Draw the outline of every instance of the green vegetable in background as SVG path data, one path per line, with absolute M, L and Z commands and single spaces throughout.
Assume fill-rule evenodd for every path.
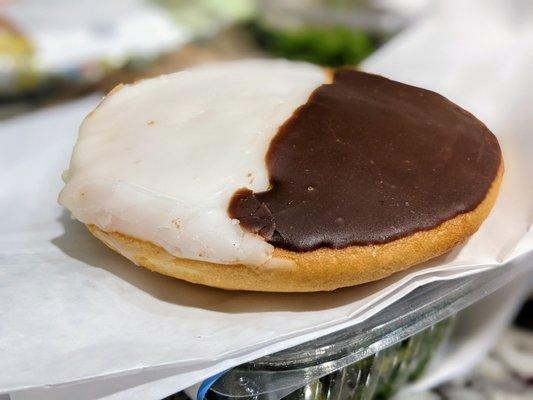
M 306 27 L 289 30 L 272 30 L 257 24 L 254 29 L 261 45 L 274 55 L 296 60 L 302 60 L 328 66 L 354 65 L 358 63 L 370 54 L 375 49 L 375 41 L 367 34 L 360 30 L 356 30 L 343 26 L 337 26 L 328 28 Z

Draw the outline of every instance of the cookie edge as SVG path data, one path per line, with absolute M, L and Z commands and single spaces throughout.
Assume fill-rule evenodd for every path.
M 180 258 L 174 256 L 155 244 L 137 239 L 115 232 L 106 232 L 94 225 L 86 225 L 90 232 L 109 247 L 139 265 L 155 272 L 190 282 L 230 290 L 239 290 L 273 292 L 304 292 L 329 291 L 344 287 L 353 286 L 381 279 L 443 254 L 456 247 L 477 231 L 490 212 L 497 198 L 504 172 L 504 167 L 502 158 L 498 171 L 484 200 L 473 210 L 456 216 L 429 230 L 416 232 L 408 236 L 384 244 L 360 246 L 352 246 L 342 249 L 323 248 L 307 252 L 296 252 L 275 248 L 273 258 L 280 261 L 261 266 L 249 266 L 240 264 L 228 265 Z

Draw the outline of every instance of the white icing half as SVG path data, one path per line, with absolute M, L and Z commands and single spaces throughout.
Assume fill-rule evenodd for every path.
M 268 174 L 265 163 L 265 156 L 271 140 L 279 128 L 327 77 L 321 68 L 308 64 L 274 60 L 243 60 L 207 65 L 125 86 L 112 92 L 83 122 L 66 177 L 66 185 L 58 199 L 83 223 L 96 225 L 106 231 L 120 233 L 159 245 L 175 256 L 227 264 L 240 263 L 260 266 L 270 258 L 274 248 L 261 237 L 248 232 L 228 216 L 227 209 L 231 197 L 238 188 L 247 187 L 254 191 L 265 191 L 268 187 Z

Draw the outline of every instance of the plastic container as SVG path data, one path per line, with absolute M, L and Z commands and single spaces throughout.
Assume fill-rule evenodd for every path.
M 454 316 L 461 310 L 511 281 L 519 272 L 519 268 L 498 268 L 459 279 L 446 281 L 439 281 L 420 287 L 411 293 L 367 320 L 351 327 L 289 349 L 240 365 L 228 371 L 215 381 L 206 393 L 206 398 L 210 400 L 245 399 L 263 400 L 352 400 L 380 398 L 388 398 L 406 383 L 420 376 L 452 329 Z

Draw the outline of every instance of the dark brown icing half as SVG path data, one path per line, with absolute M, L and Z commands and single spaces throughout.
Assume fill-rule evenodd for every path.
M 439 94 L 374 75 L 352 70 L 338 70 L 332 83 L 322 85 L 313 92 L 307 103 L 300 107 L 280 129 L 272 141 L 266 157 L 271 186 L 268 191 L 257 193 L 242 188 L 233 196 L 228 211 L 231 217 L 238 219 L 244 228 L 263 236 L 274 246 L 295 251 L 308 251 L 322 247 L 343 248 L 352 245 L 382 244 L 422 230 L 428 230 L 459 214 L 473 210 L 483 201 L 498 171 L 501 155 L 497 139 L 479 120 Z

